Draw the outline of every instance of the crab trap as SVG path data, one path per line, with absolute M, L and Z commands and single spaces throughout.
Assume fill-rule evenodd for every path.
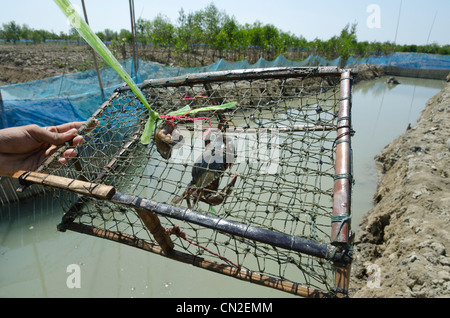
M 26 187 L 31 182 L 59 189 L 54 192 L 64 208 L 65 214 L 57 228 L 62 232 L 70 230 L 126 244 L 201 268 L 304 297 L 343 297 L 347 295 L 352 254 L 350 218 L 352 175 L 351 150 L 351 102 L 352 72 L 334 67 L 315 67 L 311 68 L 283 68 L 224 71 L 145 81 L 141 88 L 150 105 L 160 116 L 148 144 L 140 141 L 150 114 L 126 85 L 118 88 L 80 130 L 86 141 L 77 150 L 78 156 L 65 165 L 58 164 L 58 159 L 70 145 L 61 147 L 35 172 L 20 172 L 17 176 Z

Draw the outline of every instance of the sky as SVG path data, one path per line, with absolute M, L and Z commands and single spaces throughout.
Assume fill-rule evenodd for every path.
M 259 22 L 266 24 L 272 24 L 283 31 L 304 37 L 309 41 L 316 39 L 326 40 L 336 35 L 348 24 L 357 23 L 357 41 L 388 41 L 403 45 L 408 44 L 423 45 L 433 43 L 444 45 L 450 44 L 450 18 L 450 1 L 445 0 L 317 0 L 160 0 L 134 0 L 136 18 L 151 20 L 158 14 L 164 14 L 175 26 L 181 8 L 187 13 L 200 10 L 212 3 L 220 10 L 233 17 L 241 24 Z M 21 25 L 26 24 L 33 29 L 43 29 L 57 33 L 62 31 L 67 33 L 70 28 L 66 18 L 52 0 L 1 0 L 0 24 L 15 21 Z M 128 0 L 85 0 L 89 23 L 94 31 L 130 29 L 130 9 Z M 81 0 L 71 0 L 72 4 L 82 12 Z

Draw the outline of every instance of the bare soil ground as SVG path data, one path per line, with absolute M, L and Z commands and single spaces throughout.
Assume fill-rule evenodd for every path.
M 378 188 L 374 198 L 376 205 L 365 217 L 355 243 L 355 260 L 352 267 L 351 297 L 450 297 L 450 97 L 450 84 L 429 101 L 418 123 L 384 149 L 375 159 L 380 169 L 381 175 Z M 0 44 L 0 85 L 30 81 L 93 68 L 92 52 L 86 45 L 74 45 L 66 46 L 58 44 L 42 45 L 10 45 Z M 172 65 L 181 65 L 187 58 L 181 55 L 168 54 L 164 51 L 143 51 L 140 57 L 144 59 Z M 383 75 L 382 69 L 366 65 L 361 67 L 358 80 L 369 80 Z M 131 49 L 113 51 L 119 59 L 131 57 Z M 215 62 L 214 56 L 192 57 L 206 65 Z
M 94 68 L 92 51 L 87 44 L 78 44 L 10 44 L 0 43 L 0 85 L 12 84 L 36 80 L 63 74 L 76 72 Z M 223 58 L 229 61 L 234 61 L 243 57 L 253 64 L 261 57 L 268 59 L 275 58 L 272 53 L 267 53 L 252 49 L 242 52 L 240 57 L 236 52 L 225 52 L 219 56 L 216 50 L 199 49 L 193 53 L 175 52 L 173 48 L 138 47 L 138 58 L 148 61 L 157 62 L 168 66 L 185 67 L 199 67 L 209 65 Z M 108 47 L 118 60 L 124 60 L 134 55 L 130 46 L 115 45 Z M 286 58 L 307 58 L 307 53 L 291 53 Z M 105 64 L 100 57 L 97 57 L 99 66 L 104 66 Z
M 68 47 L 58 44 L 39 45 L 7 44 L 0 44 L 0 82 L 4 84 L 12 84 L 42 79 L 59 75 L 66 73 L 70 73 L 88 69 L 93 67 L 92 54 L 89 48 L 84 45 L 72 45 Z

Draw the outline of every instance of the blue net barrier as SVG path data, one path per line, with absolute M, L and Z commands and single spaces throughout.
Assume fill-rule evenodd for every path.
M 356 58 L 350 57 L 347 61 L 346 65 L 372 64 L 382 66 L 393 66 L 407 69 L 430 70 L 450 70 L 450 56 L 446 55 L 423 54 L 419 53 L 394 53 L 388 56 L 372 56 L 365 58 Z
M 19 84 L 9 85 L 1 87 L 3 106 L 0 102 L 0 128 L 29 124 L 36 124 L 44 126 L 53 125 L 62 121 L 83 120 L 89 118 L 98 107 L 104 102 L 103 96 L 109 97 L 114 90 L 124 82 L 111 67 L 107 66 L 99 69 L 103 88 L 103 95 L 101 91 L 96 71 L 92 70 L 58 76 Z M 279 55 L 274 61 L 268 61 L 262 58 L 254 64 L 249 64 L 247 60 L 232 63 L 222 59 L 208 66 L 192 68 L 184 68 L 168 67 L 158 63 L 139 60 L 139 68 L 138 73 L 134 74 L 134 62 L 132 58 L 120 62 L 125 70 L 131 74 L 135 82 L 139 83 L 147 79 L 166 78 L 194 73 L 209 72 L 238 69 L 249 69 L 275 67 L 335 66 L 341 65 L 341 58 L 327 60 L 321 57 L 312 55 L 302 61 L 290 61 L 282 55 Z M 372 64 L 382 66 L 392 66 L 405 69 L 426 70 L 450 70 L 450 56 L 414 53 L 395 53 L 388 56 L 372 56 L 365 58 L 358 58 L 350 57 L 345 64 L 349 65 Z
M 48 126 L 59 125 L 67 122 L 84 120 L 83 116 L 79 114 L 77 110 L 73 106 L 68 98 L 58 98 L 54 99 L 17 100 L 3 102 L 2 119 L 0 123 L 0 128 L 13 127 L 31 124 L 36 124 L 40 126 Z

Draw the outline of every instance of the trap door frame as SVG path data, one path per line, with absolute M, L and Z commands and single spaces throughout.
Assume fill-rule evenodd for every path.
M 212 82 L 219 81 L 228 81 L 246 79 L 283 78 L 332 76 L 340 78 L 340 91 L 338 125 L 336 141 L 336 151 L 334 191 L 333 202 L 332 233 L 330 243 L 331 247 L 326 247 L 333 256 L 337 253 L 341 254 L 340 258 L 335 262 L 336 271 L 335 278 L 336 294 L 333 296 L 344 297 L 348 295 L 351 261 L 351 237 L 350 233 L 352 172 L 351 139 L 353 132 L 351 126 L 351 104 L 352 70 L 343 70 L 336 67 L 308 67 L 306 68 L 277 68 L 214 72 L 212 73 L 192 74 L 166 79 L 154 79 L 146 81 L 142 84 L 142 88 L 149 86 L 161 86 L 172 87 L 199 84 L 207 85 Z M 72 223 L 65 228 L 60 230 L 69 230 L 104 238 L 136 247 L 180 261 L 223 274 L 262 285 L 278 289 L 304 297 L 329 297 L 329 294 L 297 283 L 279 281 L 267 276 L 197 257 L 178 251 L 163 248 L 157 245 L 122 234 L 114 233 L 84 225 Z M 112 95 L 87 122 L 80 132 L 87 128 L 110 102 L 123 92 L 130 90 L 127 86 L 121 86 Z M 68 147 L 62 147 L 45 162 L 38 170 L 44 171 L 48 164 L 57 159 Z M 150 212 L 159 215 L 165 215 L 153 207 Z M 122 151 L 131 146 L 129 142 Z M 45 178 L 40 183 L 45 185 Z M 344 258 L 349 261 L 341 262 Z M 137 138 L 131 142 L 138 142 Z M 110 166 L 114 165 L 113 159 Z M 101 175 L 96 179 L 101 180 Z

